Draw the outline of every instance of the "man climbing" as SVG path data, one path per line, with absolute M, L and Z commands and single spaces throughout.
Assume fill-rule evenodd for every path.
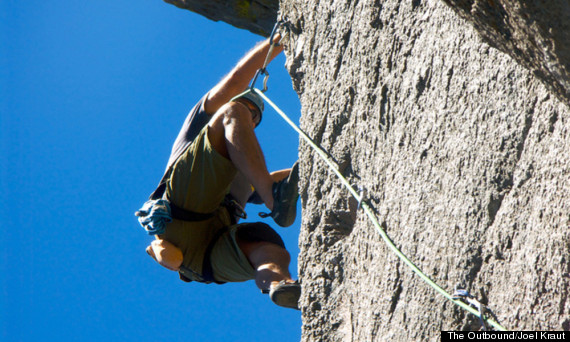
M 236 224 L 247 200 L 265 204 L 275 222 L 284 227 L 291 225 L 295 219 L 296 213 L 298 170 L 297 163 L 290 169 L 269 173 L 254 130 L 262 119 L 263 102 L 260 96 L 248 88 L 249 82 L 263 65 L 277 56 L 284 49 L 278 43 L 281 37 L 278 32 L 272 38 L 257 45 L 240 60 L 233 70 L 203 97 L 190 112 L 174 144 L 165 174 L 160 185 L 143 208 L 136 213 L 143 227 L 156 238 L 147 248 L 147 253 L 162 266 L 178 272 L 182 280 L 210 283 L 238 282 L 255 279 L 256 285 L 278 305 L 297 309 L 301 286 L 290 277 L 289 269 L 290 257 L 280 236 L 268 225 L 260 222 Z M 165 227 L 155 230 L 149 222 L 162 216 Z

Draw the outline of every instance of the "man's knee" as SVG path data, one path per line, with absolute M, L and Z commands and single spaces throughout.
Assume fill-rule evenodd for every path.
M 240 243 L 240 247 L 252 265 L 257 269 L 261 266 L 269 264 L 284 265 L 289 265 L 291 258 L 289 252 L 284 248 L 274 243 L 263 241 L 261 242 L 244 242 Z
M 289 265 L 291 257 L 278 233 L 267 224 L 260 222 L 242 223 L 236 233 L 236 238 L 239 246 L 242 251 L 255 268 L 267 263 L 276 263 L 282 265 Z

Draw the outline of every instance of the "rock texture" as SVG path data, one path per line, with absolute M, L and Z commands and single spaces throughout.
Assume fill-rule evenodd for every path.
M 570 330 L 570 302 L 568 298 L 570 276 L 570 110 L 532 72 L 519 65 L 514 59 L 483 41 L 473 27 L 440 1 L 359 0 L 282 1 L 281 10 L 292 23 L 293 33 L 287 50 L 288 66 L 303 105 L 302 128 L 329 151 L 352 182 L 368 189 L 368 198 L 388 234 L 409 258 L 450 293 L 460 283 L 490 307 L 505 327 L 520 330 Z M 390 252 L 363 214 L 318 156 L 305 144 L 301 142 L 303 222 L 300 243 L 299 271 L 303 285 L 303 341 L 392 341 L 439 340 L 439 330 L 479 329 L 478 321 L 437 294 L 405 266 Z
M 254 33 L 264 36 L 269 36 L 276 21 L 278 9 L 278 0 L 212 0 L 208 1 L 192 0 L 164 0 L 165 2 L 170 3 L 182 9 L 187 9 L 202 15 L 214 21 L 223 21 L 239 28 L 246 29 Z
M 570 104 L 570 0 L 560 0 L 540 1 L 534 0 L 443 0 L 463 17 L 473 24 L 488 43 L 510 55 L 544 81 L 558 97 Z
M 570 105 L 570 3 L 566 0 L 537 1 L 517 0 L 441 0 L 450 6 L 461 16 L 472 23 L 488 44 L 508 54 L 531 71 L 545 83 L 552 93 Z M 215 21 L 220 20 L 263 36 L 268 36 L 276 20 L 279 7 L 279 0 L 217 0 L 209 1 L 187 0 L 163 0 L 181 8 L 193 11 Z M 422 0 L 413 0 L 414 5 Z M 287 16 L 286 10 L 282 15 Z

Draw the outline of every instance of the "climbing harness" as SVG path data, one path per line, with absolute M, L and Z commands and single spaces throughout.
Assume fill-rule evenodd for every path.
M 298 133 L 300 137 L 304 139 L 338 177 L 341 182 L 351 194 L 358 202 L 358 208 L 362 208 L 373 224 L 376 230 L 385 242 L 395 254 L 429 285 L 446 298 L 465 310 L 477 316 L 481 319 L 484 328 L 486 329 L 485 321 L 497 329 L 503 331 L 507 330 L 496 321 L 483 316 L 484 307 L 472 296 L 468 295 L 468 291 L 461 292 L 457 292 L 452 296 L 433 281 L 424 273 L 396 247 L 387 234 L 382 228 L 367 202 L 365 200 L 365 188 L 357 186 L 358 192 L 341 173 L 338 166 L 334 163 L 326 152 L 303 131 L 273 102 L 264 94 L 267 90 L 267 79 L 269 75 L 266 69 L 272 50 L 271 45 L 266 60 L 262 68 L 257 73 L 251 84 L 250 89 L 258 94 Z M 265 75 L 264 86 L 263 91 L 254 87 L 257 77 L 262 73 Z M 275 26 L 270 38 L 273 45 L 273 36 L 279 27 L 287 27 L 286 21 L 281 20 Z M 465 303 L 459 299 L 467 300 L 469 304 Z M 474 305 L 477 309 L 474 308 L 469 305 Z
M 172 163 L 163 176 L 159 184 L 142 207 L 134 213 L 138 218 L 140 225 L 144 228 L 148 235 L 162 235 L 165 231 L 166 225 L 174 219 L 191 222 L 203 221 L 214 217 L 216 211 L 209 213 L 201 213 L 188 210 L 178 206 L 169 199 L 166 195 L 166 187 L 173 171 L 174 163 Z M 221 204 L 229 213 L 231 224 L 237 223 L 238 218 L 248 218 L 242 206 L 235 200 L 231 194 L 227 194 Z
M 208 213 L 201 213 L 190 211 L 176 205 L 165 196 L 166 189 L 166 185 L 171 176 L 174 162 L 166 172 L 157 188 L 151 195 L 148 201 L 135 214 L 138 218 L 139 222 L 149 235 L 162 235 L 165 231 L 166 225 L 174 219 L 190 222 L 204 221 L 213 217 L 216 212 Z M 186 282 L 195 281 L 205 283 L 210 283 L 225 284 L 214 279 L 213 270 L 211 263 L 211 254 L 214 246 L 224 233 L 228 232 L 228 225 L 218 230 L 210 242 L 205 251 L 202 266 L 202 274 L 199 274 L 191 269 L 181 265 L 179 271 L 180 279 Z M 220 206 L 226 209 L 230 218 L 230 225 L 237 224 L 238 217 L 245 219 L 247 216 L 242 206 L 235 200 L 231 194 L 227 194 Z

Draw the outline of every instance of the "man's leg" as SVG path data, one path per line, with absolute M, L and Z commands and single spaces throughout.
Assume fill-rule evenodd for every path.
M 249 242 L 238 239 L 238 244 L 256 271 L 255 276 L 256 285 L 265 293 L 268 293 L 272 301 L 279 306 L 300 310 L 299 305 L 299 299 L 301 295 L 301 289 L 300 284 L 292 279 L 288 270 L 290 261 L 290 256 L 286 249 L 274 243 L 268 242 Z
M 279 282 L 284 281 L 290 283 L 295 283 L 291 277 L 289 272 L 290 256 L 286 249 L 273 243 L 262 241 L 254 242 L 238 240 L 238 244 L 240 248 L 246 256 L 256 271 L 256 276 L 255 281 L 259 289 L 264 290 L 270 290 L 271 286 L 276 286 Z
M 273 209 L 273 196 L 272 191 L 273 179 L 267 170 L 266 162 L 257 139 L 254 133 L 254 126 L 251 113 L 245 105 L 235 102 L 231 102 L 221 107 L 209 123 L 208 138 L 211 144 L 216 151 L 225 157 L 231 160 L 236 167 L 256 189 L 267 207 L 271 210 Z

